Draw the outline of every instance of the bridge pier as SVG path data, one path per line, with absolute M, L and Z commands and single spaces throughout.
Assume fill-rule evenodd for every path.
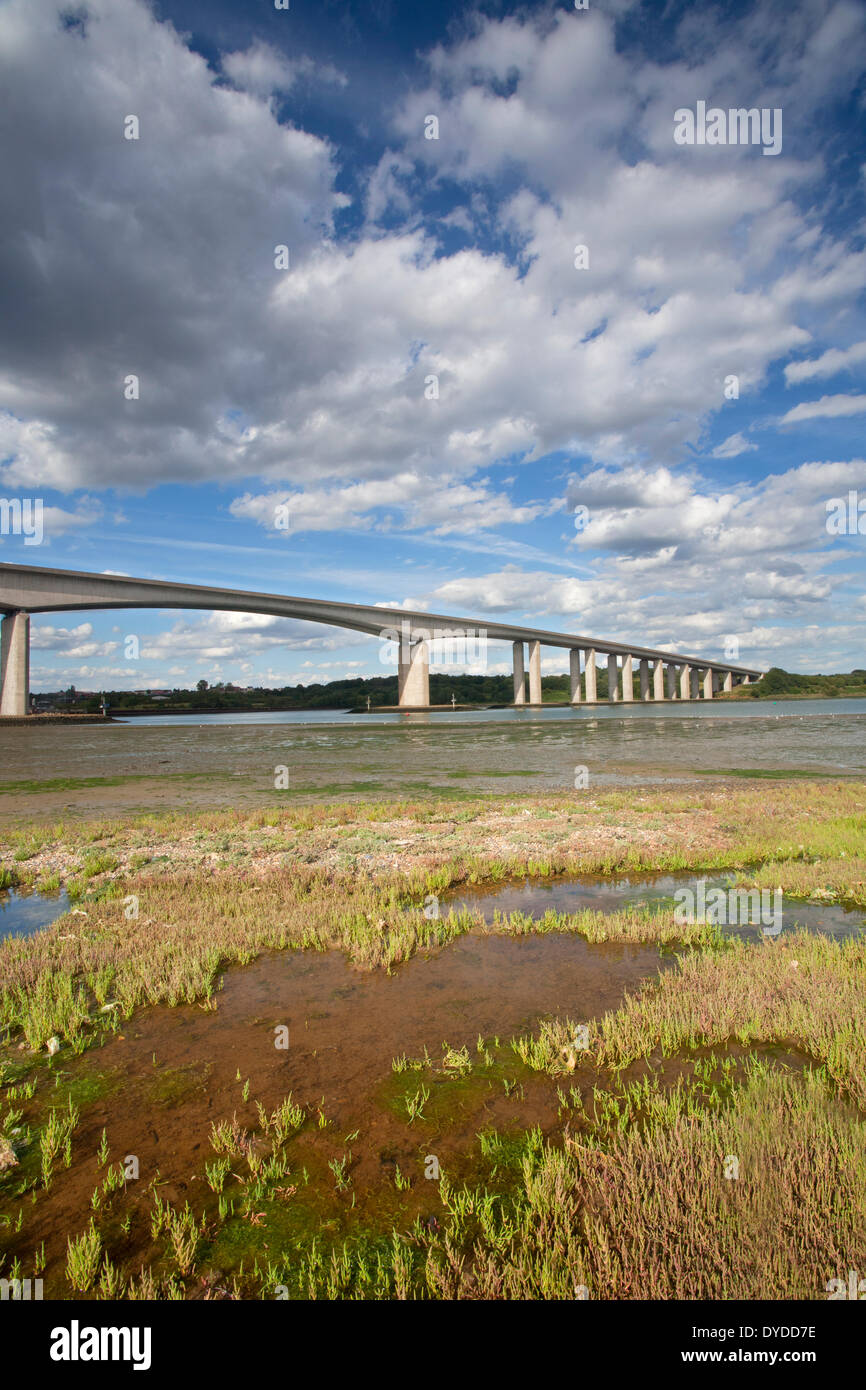
M 429 664 L 427 642 L 424 638 L 410 644 L 408 656 L 404 654 L 406 645 L 402 640 L 399 647 L 398 666 L 398 707 L 428 708 L 430 703 L 429 686 Z
M 655 663 L 653 673 L 653 697 L 654 701 L 663 701 L 666 699 L 665 690 L 665 663 L 658 659 Z
M 641 701 L 646 702 L 651 699 L 650 688 L 649 665 L 648 659 L 641 659 L 639 663 L 639 679 L 640 695 Z
M 677 681 L 678 669 L 675 663 L 668 663 L 666 670 L 667 694 L 668 700 L 673 701 L 677 699 Z
M 585 695 L 586 703 L 591 704 L 597 703 L 597 658 L 595 649 L 588 648 L 585 653 L 585 668 L 584 672 L 585 684 Z
M 619 702 L 620 698 L 619 671 L 616 655 L 612 653 L 608 655 L 607 667 L 608 677 L 608 702 Z
M 680 668 L 680 699 L 686 701 L 691 699 L 691 679 L 692 669 L 690 665 L 686 664 Z
M 570 681 L 570 700 L 572 705 L 581 703 L 581 680 L 580 649 L 572 648 L 569 653 Z
M 708 668 L 705 674 L 703 684 L 703 691 L 704 699 L 711 700 L 714 698 L 714 682 L 715 674 L 712 668 Z
M 0 715 L 22 717 L 28 713 L 29 690 L 29 641 L 30 615 L 22 610 L 3 617 L 0 627 Z
M 623 656 L 621 672 L 621 697 L 624 702 L 633 702 L 634 696 L 633 669 L 633 659 L 631 655 Z
M 529 705 L 542 705 L 542 699 L 540 641 L 536 640 L 529 643 Z
M 513 644 L 513 670 L 514 692 L 514 705 L 524 707 L 526 702 L 524 651 L 524 643 L 516 640 Z

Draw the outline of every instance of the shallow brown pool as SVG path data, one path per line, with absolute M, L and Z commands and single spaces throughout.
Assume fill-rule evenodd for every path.
M 544 1016 L 567 1016 L 580 1023 L 619 1005 L 623 995 L 673 961 L 652 948 L 610 943 L 592 944 L 566 933 L 516 938 L 469 934 L 430 956 L 417 956 L 390 975 L 357 972 L 340 953 L 287 952 L 266 954 L 246 968 L 229 971 L 211 1009 L 196 1005 L 145 1009 L 128 1022 L 123 1033 L 78 1059 L 63 1052 L 55 1059 L 56 1097 L 70 1087 L 82 1110 L 70 1168 L 56 1167 L 51 1187 L 26 1204 L 24 1226 L 8 1247 L 23 1260 L 44 1241 L 46 1295 L 63 1296 L 67 1235 L 82 1232 L 91 1214 L 90 1197 L 104 1175 L 95 1161 L 104 1128 L 113 1163 L 135 1154 L 141 1177 L 115 1196 L 99 1220 L 115 1262 L 131 1273 L 159 1256 L 148 1229 L 154 1179 L 163 1200 L 201 1210 L 217 1201 L 203 1179 L 205 1163 L 213 1160 L 210 1124 L 236 1116 L 249 1131 L 260 1129 L 256 1101 L 270 1113 L 289 1092 L 310 1111 L 306 1125 L 289 1143 L 293 1186 L 305 1171 L 303 1189 L 286 1198 L 282 1214 L 272 1202 L 260 1223 L 262 1244 L 322 1229 L 347 1233 L 360 1224 L 407 1220 L 436 1208 L 435 1184 L 422 1182 L 425 1157 L 434 1153 L 445 1170 L 457 1174 L 482 1129 L 553 1128 L 557 1122 L 556 1088 L 549 1077 L 529 1071 L 507 1044 L 514 1035 L 533 1031 Z M 443 1045 L 468 1049 L 472 1070 L 459 1074 L 442 1067 Z M 421 1117 L 410 1123 L 404 1097 L 423 1082 L 430 1094 Z M 427 1051 L 433 1070 L 393 1072 L 393 1058 L 422 1058 Z M 347 1155 L 348 1184 L 338 1191 L 327 1163 Z M 219 1235 L 211 1255 L 218 1272 L 233 1261 Z M 500 1040 L 493 1065 L 477 1051 L 477 1039 Z M 398 1171 L 414 1182 L 413 1192 L 398 1192 L 393 1182 Z M 274 1046 L 278 1027 L 289 1028 L 289 1048 Z M 55 1101 L 42 1081 L 33 1105 Z M 17 1210 L 19 1203 L 3 1198 L 3 1211 Z

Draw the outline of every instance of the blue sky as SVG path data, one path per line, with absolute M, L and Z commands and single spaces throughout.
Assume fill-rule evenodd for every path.
M 866 7 L 857 0 L 707 4 L 649 2 L 524 5 L 268 3 L 9 0 L 0 7 L 0 79 L 14 118 L 0 133 L 7 174 L 0 220 L 0 497 L 44 500 L 44 542 L 0 534 L 0 559 L 500 618 L 717 657 L 733 637 L 744 665 L 830 671 L 866 665 L 866 534 L 829 535 L 826 504 L 854 490 L 866 516 L 864 252 Z M 143 688 L 207 680 L 274 685 L 383 672 L 375 640 L 289 620 L 156 612 L 58 615 L 33 619 L 32 688 Z M 706 106 L 782 111 L 782 152 L 766 156 L 760 144 L 676 144 L 675 111 Z M 140 660 L 124 660 L 124 636 L 141 637 Z M 509 653 L 492 649 L 490 669 L 508 671 Z M 563 671 L 563 653 L 547 651 L 544 671 Z M 126 116 L 138 117 L 138 140 L 124 139 Z

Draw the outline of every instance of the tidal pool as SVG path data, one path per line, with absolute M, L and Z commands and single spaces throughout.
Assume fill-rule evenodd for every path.
M 28 936 L 50 925 L 68 909 L 69 902 L 66 892 L 61 890 L 53 894 L 46 894 L 34 891 L 30 892 L 18 889 L 0 891 L 0 939 L 16 936 Z
M 702 880 L 706 894 L 714 887 L 728 891 L 735 886 L 735 874 L 711 874 L 700 876 L 690 873 L 633 875 L 614 879 L 598 876 L 527 879 L 506 882 L 495 887 L 483 886 L 453 890 L 441 898 L 444 908 L 462 906 L 481 912 L 486 922 L 492 922 L 496 914 L 519 912 L 541 919 L 547 911 L 574 913 L 586 910 L 612 912 L 627 908 L 645 907 L 649 911 L 675 907 L 677 890 L 685 888 L 698 892 Z M 837 938 L 855 937 L 866 927 L 866 910 L 841 904 L 804 901 L 781 895 L 781 933 L 801 929 Z M 723 933 L 753 940 L 764 934 L 760 923 L 751 924 L 733 916 L 722 928 Z M 774 895 L 771 890 L 765 902 L 772 911 Z

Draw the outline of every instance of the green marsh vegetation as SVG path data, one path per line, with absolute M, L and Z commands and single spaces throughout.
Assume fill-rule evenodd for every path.
M 484 1137 L 489 1178 L 474 1185 L 439 1182 L 443 1211 L 436 1231 L 422 1224 L 389 1240 L 346 1242 L 329 1254 L 316 1247 L 276 1273 L 297 1297 L 529 1299 L 603 1298 L 821 1298 L 829 1278 L 862 1262 L 866 1233 L 862 1198 L 866 1161 L 861 1117 L 835 1100 L 820 1072 L 793 1076 L 757 1061 L 718 1104 L 706 1103 L 706 1086 L 684 1083 L 667 1091 L 655 1081 L 627 1089 L 556 1144 L 529 1130 L 517 1152 Z M 726 1176 L 727 1156 L 737 1158 L 738 1177 Z
M 219 1210 L 172 1206 L 153 1193 L 151 1261 L 124 1285 L 123 1296 L 185 1297 L 198 1282 L 213 1281 L 212 1297 L 410 1299 L 821 1298 L 830 1278 L 862 1261 L 866 1232 L 862 1195 L 866 1172 L 862 1114 L 839 1100 L 822 1069 L 789 1070 L 763 1058 L 748 1058 L 735 1069 L 728 1058 L 700 1058 L 673 1082 L 660 1073 L 625 1082 L 603 1073 L 585 1102 L 565 1107 L 566 1122 L 553 1139 L 534 1126 L 520 1132 L 480 1131 L 472 1147 L 470 1174 L 459 1179 L 444 1170 L 434 1185 L 395 1170 L 392 1195 L 400 1215 L 394 1224 L 352 1224 L 351 1150 L 328 1161 L 330 1196 L 323 1202 L 310 1196 L 318 1180 L 287 1150 L 258 1159 L 247 1134 L 237 1134 Z M 69 1279 L 77 1289 L 93 1289 L 119 1267 L 93 1220 L 71 1243 Z
M 678 951 L 676 965 L 592 1020 L 549 1018 L 514 1038 L 443 1041 L 439 1052 L 396 1056 L 383 1078 L 380 1105 L 417 1145 L 418 1162 L 387 1169 L 387 1196 L 365 1203 L 355 1178 L 365 1132 L 333 1133 L 324 1112 L 286 1095 L 276 1107 L 262 1105 L 239 1076 L 238 1104 L 256 1105 L 257 1120 L 218 1117 L 202 1140 L 199 1181 L 187 1200 L 160 1196 L 162 1182 L 128 1183 L 101 1126 L 89 1157 L 92 1184 L 73 1229 L 62 1231 L 62 1260 L 51 1263 L 54 1294 L 102 1298 L 204 1297 L 444 1298 L 644 1298 L 822 1298 L 829 1279 L 866 1265 L 866 943 L 796 933 L 747 945 L 702 926 L 677 926 L 670 910 L 502 915 L 487 926 L 470 910 L 426 914 L 424 905 L 463 885 L 503 882 L 514 875 L 732 869 L 746 885 L 783 888 L 790 897 L 866 905 L 866 787 L 856 781 L 806 782 L 647 792 L 294 808 L 19 828 L 2 846 L 3 882 L 73 884 L 78 908 L 44 932 L 0 944 L 0 1138 L 16 1160 L 0 1172 L 0 1275 L 38 1263 L 28 1225 L 60 1191 L 81 1144 L 82 1116 L 104 1098 L 77 1087 L 79 1054 L 117 1034 L 135 1011 L 155 1004 L 218 1003 L 222 973 L 268 950 L 343 950 L 358 970 L 395 970 L 414 954 L 440 950 L 468 931 L 513 935 L 576 932 L 590 941 L 662 943 Z M 433 1136 L 495 1088 L 518 1104 L 529 1078 L 549 1092 L 558 1123 L 499 1132 L 482 1123 L 435 1183 L 420 1167 Z M 157 1104 L 183 1106 L 207 1077 L 160 1090 Z M 51 1037 L 61 1042 L 60 1058 L 45 1053 Z
M 45 932 L 0 943 L 0 1028 L 38 1048 L 54 1035 L 79 1048 L 147 1004 L 213 999 L 221 971 L 270 949 L 342 949 L 360 969 L 393 969 L 419 951 L 435 950 L 469 930 L 516 932 L 576 931 L 591 941 L 618 940 L 711 945 L 715 934 L 707 926 L 677 926 L 672 912 L 548 913 L 539 921 L 514 913 L 485 928 L 476 912 L 440 909 L 438 917 L 425 914 L 425 904 L 451 889 L 524 875 L 735 869 L 745 883 L 783 889 L 791 896 L 866 904 L 866 791 L 859 782 L 775 787 L 772 798 L 741 785 L 726 791 L 689 792 L 505 799 L 471 805 L 388 803 L 361 812 L 355 807 L 307 807 L 285 812 L 148 817 L 129 823 L 62 825 L 40 842 L 55 845 L 53 879 L 64 882 L 79 915 L 65 916 Z M 16 836 L 11 838 L 6 874 L 15 876 Z M 356 849 L 323 857 L 341 843 Z M 32 845 L 34 832 L 21 829 L 20 840 Z

